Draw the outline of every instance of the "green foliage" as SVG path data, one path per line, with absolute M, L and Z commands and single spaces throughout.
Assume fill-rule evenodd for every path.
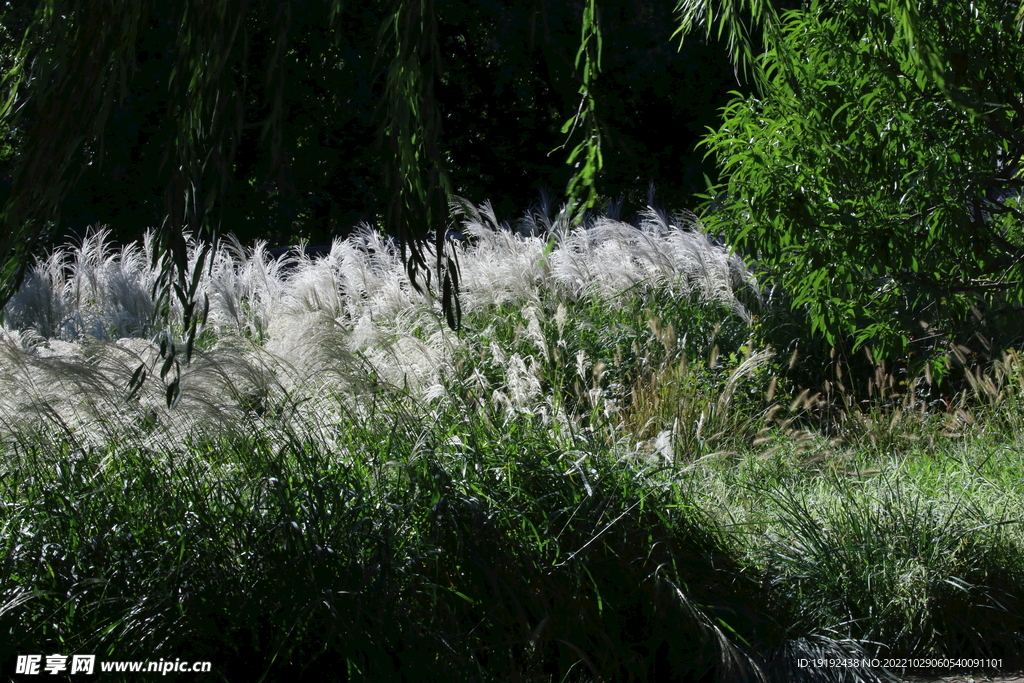
M 902 476 L 885 472 L 869 485 L 857 487 L 840 477 L 824 476 L 814 488 L 801 486 L 758 491 L 783 535 L 770 531 L 754 553 L 772 568 L 777 587 L 792 596 L 802 595 L 800 621 L 834 625 L 842 636 L 884 643 L 880 653 L 906 652 L 922 656 L 954 657 L 965 650 L 992 657 L 1010 656 L 1019 649 L 1023 625 L 1021 595 L 1008 587 L 1019 584 L 1023 557 L 1014 535 L 1006 527 L 1020 522 L 981 508 L 979 490 L 986 483 L 960 476 L 961 489 L 936 496 L 924 487 L 910 486 Z
M 31 3 L 19 3 L 15 5 L 8 1 L 0 9 L 0 75 L 4 75 L 16 67 L 19 48 L 26 29 L 34 12 Z M 11 177 L 10 170 L 14 163 L 19 141 L 17 131 L 6 124 L 0 124 L 0 202 L 5 202 L 10 189 Z
M 728 38 L 727 48 L 731 62 L 746 73 L 755 62 L 755 44 L 745 17 L 748 12 L 753 24 L 762 28 L 764 41 L 769 48 L 774 48 L 780 43 L 779 20 L 777 9 L 771 0 L 678 0 L 676 10 L 679 15 L 679 25 L 672 37 L 679 36 L 681 49 L 684 39 L 697 28 L 704 26 L 708 39 L 715 33 L 720 40 L 723 34 Z M 718 31 L 713 30 L 717 20 Z
M 1024 55 L 1012 8 L 1001 2 L 934 4 L 911 16 L 895 0 L 888 2 L 818 3 L 785 15 L 780 41 L 756 65 L 765 79 L 762 97 L 737 97 L 726 109 L 722 127 L 708 135 L 704 143 L 720 162 L 725 180 L 712 188 L 705 219 L 711 231 L 725 233 L 731 244 L 755 261 L 768 282 L 780 284 L 791 295 L 793 306 L 808 310 L 812 328 L 833 343 L 852 337 L 855 347 L 868 343 L 881 359 L 902 353 L 914 339 L 961 330 L 973 306 L 984 314 L 1020 304 L 1024 295 L 1024 233 L 1021 228 L 1019 163 L 1024 151 L 1024 126 L 1019 103 L 1020 64 Z

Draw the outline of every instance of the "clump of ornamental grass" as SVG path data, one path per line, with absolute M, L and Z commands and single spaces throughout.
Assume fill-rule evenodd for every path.
M 256 424 L 269 428 L 288 422 L 296 413 L 329 422 L 338 413 L 338 403 L 326 398 L 372 392 L 373 380 L 360 367 L 360 360 L 330 346 L 332 339 L 326 334 L 318 358 L 305 358 L 301 369 L 245 340 L 197 351 L 191 363 L 180 371 L 181 397 L 172 407 L 167 405 L 165 383 L 158 378 L 159 350 L 153 342 L 131 337 L 114 342 L 90 341 L 80 344 L 41 339 L 30 332 L 6 334 L 0 341 L 0 423 L 7 444 L 42 439 L 66 439 L 84 446 L 100 447 L 110 443 L 144 443 L 150 448 L 178 451 L 197 428 L 229 434 L 250 429 Z M 128 389 L 141 367 L 144 380 L 134 392 Z
M 297 677 L 386 680 L 699 680 L 800 680 L 796 659 L 814 652 L 843 657 L 863 654 L 856 644 L 809 631 L 791 639 L 787 616 L 794 609 L 745 564 L 731 537 L 722 533 L 680 483 L 581 439 L 568 445 L 536 418 L 484 404 L 479 411 L 415 401 L 403 392 L 362 394 L 359 415 L 353 401 L 338 397 L 337 423 L 313 425 L 299 413 L 276 425 L 258 422 L 230 433 L 196 424 L 177 451 L 114 440 L 104 445 L 27 442 L 8 448 L 0 480 L 5 536 L 0 572 L 0 631 L 9 636 L 0 655 L 29 651 L 94 653 L 105 659 L 146 659 L 154 652 L 170 652 L 184 660 L 210 660 L 224 675 L 243 680 Z M 870 671 L 856 671 L 860 680 L 875 680 Z
M 694 221 L 671 224 L 654 210 L 645 214 L 639 228 L 601 218 L 571 229 L 564 217 L 553 220 L 534 211 L 526 236 L 499 225 L 488 204 L 479 209 L 462 202 L 466 242 L 445 246 L 457 252 L 463 276 L 462 305 L 469 329 L 508 306 L 524 315 L 524 349 L 499 329 L 492 335 L 457 335 L 445 327 L 436 299 L 411 287 L 395 245 L 367 227 L 334 244 L 326 258 L 294 257 L 268 258 L 264 243 L 249 251 L 231 239 L 224 241 L 200 276 L 198 297 L 209 297 L 209 314 L 200 338 L 198 362 L 182 369 L 181 384 L 194 387 L 170 413 L 158 405 L 175 373 L 161 378 L 154 349 L 160 330 L 143 313 L 153 308 L 148 295 L 155 277 L 150 236 L 139 246 L 112 249 L 103 230 L 86 237 L 80 247 L 57 251 L 38 265 L 6 309 L 1 366 L 8 390 L 1 399 L 19 424 L 39 411 L 57 414 L 68 428 L 108 439 L 111 424 L 204 421 L 227 423 L 242 416 L 280 413 L 282 401 L 313 412 L 321 396 L 352 391 L 354 375 L 434 401 L 444 400 L 461 358 L 480 354 L 490 368 L 475 375 L 476 386 L 511 413 L 544 413 L 557 423 L 567 424 L 566 410 L 611 411 L 626 399 L 637 365 L 628 360 L 602 375 L 607 383 L 584 387 L 595 368 L 611 366 L 610 348 L 620 360 L 646 342 L 644 326 L 631 320 L 648 305 L 694 328 L 690 345 L 725 323 L 741 330 L 748 315 L 734 292 L 747 286 L 740 262 L 703 235 Z M 605 330 L 586 318 L 599 310 L 609 323 Z M 170 333 L 180 324 L 180 310 L 171 306 Z M 567 368 L 575 365 L 583 384 L 568 380 Z M 190 241 L 190 269 L 202 247 Z M 142 391 L 128 391 L 140 375 L 147 379 Z M 298 391 L 315 385 L 311 397 Z
M 99 230 L 83 240 L 80 245 L 55 250 L 30 270 L 22 286 L 4 308 L 5 327 L 13 329 L 32 329 L 43 338 L 73 341 L 85 337 L 102 340 L 147 335 L 152 331 L 153 300 L 150 293 L 159 273 L 150 267 L 153 245 L 151 232 L 146 233 L 141 250 L 136 244 L 113 250 L 108 243 L 109 230 Z
M 968 367 L 965 348 L 954 345 L 952 352 L 955 359 L 964 368 L 965 388 L 950 402 L 946 425 L 950 434 L 962 434 L 968 426 L 975 427 L 969 431 L 977 432 L 980 427 L 995 433 L 1021 434 L 1024 429 L 1024 366 L 1019 350 L 1008 350 L 985 367 L 981 366 Z
M 875 363 L 870 350 L 865 348 L 865 355 L 874 370 L 867 376 L 855 376 L 833 351 L 829 374 L 817 390 L 803 389 L 786 404 L 770 406 L 761 435 L 754 442 L 759 446 L 775 442 L 772 449 L 797 445 L 799 451 L 819 442 L 827 444 L 825 453 L 859 451 L 876 458 L 899 457 L 919 449 L 938 449 L 950 439 L 1019 439 L 1024 381 L 1019 352 L 1010 349 L 988 364 L 970 365 L 964 347 L 953 345 L 944 365 L 958 368 L 961 379 L 954 383 L 947 378 L 941 383 L 934 379 L 926 366 L 920 375 L 910 375 L 905 368 L 891 368 L 885 363 Z M 795 351 L 790 358 L 790 367 L 798 360 Z
M 661 326 L 657 317 L 648 321 L 652 331 L 666 352 L 658 366 L 645 368 L 631 390 L 629 406 L 623 415 L 623 429 L 640 439 L 649 439 L 646 444 L 656 457 L 671 465 L 689 463 L 702 458 L 731 454 L 748 447 L 763 424 L 771 405 L 775 388 L 763 374 L 773 354 L 770 350 L 755 351 L 746 345 L 722 360 L 717 344 L 711 348 L 708 359 L 690 359 L 685 352 L 679 352 L 674 325 Z
M 808 442 L 810 432 L 820 434 L 836 449 L 854 449 L 872 453 L 892 455 L 905 452 L 921 444 L 932 447 L 946 436 L 943 430 L 943 412 L 935 410 L 937 403 L 927 400 L 931 390 L 925 377 L 902 380 L 881 364 L 875 366 L 873 374 L 864 380 L 866 387 L 859 400 L 850 384 L 858 379 L 837 369 L 835 378 L 824 380 L 820 391 L 803 390 L 785 406 L 779 406 L 772 415 L 776 433 L 787 433 Z

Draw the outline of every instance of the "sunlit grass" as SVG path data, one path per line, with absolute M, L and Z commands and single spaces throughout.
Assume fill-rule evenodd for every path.
M 183 370 L 181 400 L 168 408 L 148 291 L 154 276 L 143 249 L 109 250 L 101 233 L 42 262 L 7 308 L 0 346 L 0 528 L 0 652 L 90 652 L 117 659 L 169 656 L 211 662 L 224 679 L 431 680 L 818 680 L 829 672 L 797 667 L 800 658 L 923 655 L 1012 659 L 1021 649 L 1024 587 L 1020 439 L 1024 379 L 1018 354 L 968 372 L 963 391 L 940 404 L 928 396 L 927 378 L 895 378 L 882 366 L 869 378 L 837 374 L 817 390 L 793 390 L 785 376 L 786 360 L 753 342 L 759 292 L 740 264 L 689 220 L 646 213 L 639 228 L 599 218 L 582 227 L 537 209 L 514 232 L 499 225 L 488 207 L 463 206 L 465 243 L 456 244 L 464 283 L 462 331 L 447 329 L 437 300 L 410 287 L 395 247 L 368 228 L 334 245 L 328 257 L 269 259 L 264 248 L 225 243 L 200 283 L 211 309 L 194 361 Z M 881 673 L 856 666 L 842 675 L 872 681 Z M 134 394 L 129 389 L 141 366 L 146 378 Z

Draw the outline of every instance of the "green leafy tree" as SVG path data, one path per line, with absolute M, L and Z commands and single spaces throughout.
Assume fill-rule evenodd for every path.
M 904 352 L 915 337 L 935 340 L 964 323 L 972 309 L 984 313 L 1019 306 L 1024 298 L 1024 241 L 1020 165 L 1024 151 L 1024 48 L 1017 6 L 1003 0 L 914 2 L 904 0 L 813 2 L 779 17 L 766 2 L 751 2 L 768 51 L 756 58 L 736 12 L 741 2 L 722 2 L 713 15 L 711 2 L 681 2 L 682 31 L 718 26 L 728 36 L 736 63 L 752 69 L 759 95 L 736 98 L 726 109 L 722 126 L 704 140 L 721 165 L 723 181 L 712 188 L 705 220 L 758 264 L 766 278 L 788 290 L 794 305 L 809 311 L 812 328 L 833 343 L 847 339 L 890 357 Z

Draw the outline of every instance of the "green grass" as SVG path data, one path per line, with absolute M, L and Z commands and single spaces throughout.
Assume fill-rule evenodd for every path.
M 480 429 L 459 415 L 412 415 L 399 406 L 382 405 L 375 422 L 336 425 L 344 453 L 329 453 L 325 445 L 292 433 L 274 448 L 261 435 L 199 440 L 177 454 L 157 454 L 133 446 L 114 450 L 22 449 L 9 453 L 4 483 L 6 545 L 3 568 L 6 601 L 26 601 L 2 615 L 9 649 L 99 653 L 124 659 L 166 651 L 184 659 L 207 659 L 238 681 L 293 669 L 336 672 L 338 661 L 374 680 L 411 676 L 418 680 L 559 678 L 575 669 L 589 677 L 700 676 L 735 654 L 719 620 L 748 635 L 778 630 L 769 617 L 747 611 L 744 603 L 761 597 L 756 579 L 744 576 L 735 547 L 675 486 L 599 454 L 565 450 L 528 417 L 504 424 L 500 432 Z M 672 647 L 679 640 L 703 644 L 697 652 Z
M 1008 667 L 1024 665 L 1024 512 L 1021 427 L 1024 375 L 1015 354 L 977 372 L 941 409 L 914 377 L 903 392 L 884 370 L 801 393 L 785 378 L 786 360 L 753 345 L 749 324 L 723 300 L 673 294 L 669 285 L 634 284 L 610 299 L 605 291 L 568 292 L 548 279 L 524 301 L 482 305 L 468 312 L 460 336 L 445 332 L 429 299 L 389 318 L 376 309 L 374 286 L 344 302 L 299 304 L 297 295 L 234 307 L 261 317 L 259 341 L 246 338 L 249 322 L 217 317 L 184 380 L 182 402 L 168 410 L 156 372 L 129 402 L 123 396 L 135 365 L 148 352 L 96 339 L 62 346 L 8 331 L 0 342 L 0 439 L 0 659 L 8 676 L 16 653 L 89 653 L 111 660 L 175 658 L 213 662 L 212 680 L 534 681 L 877 680 L 886 673 L 861 667 L 832 671 L 798 668 L 801 657 L 993 657 Z M 78 358 L 57 353 L 78 343 Z

